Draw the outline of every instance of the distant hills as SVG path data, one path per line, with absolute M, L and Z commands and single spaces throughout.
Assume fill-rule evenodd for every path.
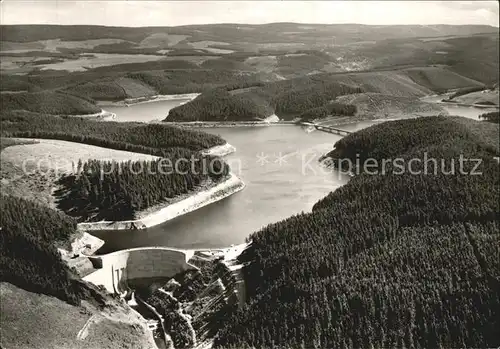
M 369 92 L 399 97 L 416 97 L 455 89 L 495 85 L 499 79 L 498 67 L 499 41 L 498 28 L 484 25 L 415 25 L 375 26 L 355 24 L 330 24 L 271 23 L 260 25 L 234 24 L 195 25 L 174 27 L 116 27 L 94 26 L 26 25 L 1 26 L 0 55 L 2 59 L 2 92 L 37 92 L 47 90 L 63 92 L 92 101 L 121 101 L 125 99 L 187 93 L 210 93 L 173 111 L 169 117 L 171 121 L 204 120 L 245 120 L 263 118 L 275 113 L 280 117 L 291 119 L 334 100 L 340 94 L 315 96 L 312 90 L 306 99 L 302 84 L 312 78 L 326 84 L 343 84 Z M 283 101 L 299 91 L 308 107 L 282 110 Z M 53 108 L 52 113 L 70 109 L 76 114 L 95 108 L 81 101 L 78 108 Z M 9 96 L 8 109 L 12 100 L 19 100 L 20 96 Z M 222 89 L 228 93 L 213 93 L 212 89 Z
M 308 42 L 312 44 L 319 42 L 325 44 L 344 44 L 349 42 L 405 38 L 454 36 L 473 35 L 481 33 L 493 33 L 498 32 L 498 28 L 486 25 L 393 25 L 389 26 L 353 24 L 312 24 L 290 23 L 272 23 L 260 25 L 240 24 L 219 24 L 193 25 L 173 27 L 141 27 L 137 28 L 78 25 L 73 26 L 63 25 L 0 25 L 1 41 L 25 42 L 41 40 L 59 39 L 69 41 L 76 41 L 109 38 L 121 39 L 134 42 L 140 42 L 152 34 L 188 35 L 193 40 L 212 40 L 233 42 L 238 41 L 261 42 Z

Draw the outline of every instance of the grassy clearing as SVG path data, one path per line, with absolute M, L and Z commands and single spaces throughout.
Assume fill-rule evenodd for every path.
M 477 86 L 482 86 L 483 84 L 475 80 L 463 76 L 443 68 L 431 67 L 426 67 L 424 68 L 413 68 L 405 70 L 406 74 L 414 81 L 418 84 L 427 88 L 435 92 L 443 92 L 447 90 Z
M 150 349 L 154 345 L 152 336 L 145 328 L 137 314 L 111 300 L 107 308 L 101 310 L 84 301 L 81 306 L 70 305 L 56 298 L 29 292 L 8 283 L 1 282 L 0 287 L 0 293 L 2 300 L 2 305 L 0 335 L 0 345 L 4 348 L 33 349 L 48 348 L 95 349 L 133 348 Z
M 400 97 L 375 93 L 365 93 L 361 94 L 355 94 L 337 97 L 336 101 L 343 103 L 356 105 L 357 109 L 356 116 L 371 119 L 409 117 L 419 115 L 436 115 L 442 113 L 446 113 L 443 108 L 436 104 L 422 102 L 417 97 Z
M 255 69 L 261 72 L 266 72 L 268 73 L 274 71 L 278 63 L 277 57 L 275 56 L 260 56 L 262 57 L 256 56 L 258 57 L 250 57 L 245 60 L 244 63 L 250 67 Z
M 2 139 L 2 149 L 6 143 L 11 145 L 0 153 L 1 168 L 0 172 L 2 193 L 24 198 L 57 209 L 56 200 L 52 193 L 59 187 L 56 183 L 61 174 L 73 172 L 77 167 L 79 160 L 83 162 L 89 159 L 94 159 L 106 161 L 151 160 L 156 158 L 155 156 L 88 145 L 64 141 L 44 139 L 39 140 L 15 138 Z
M 41 70 L 64 70 L 73 72 L 74 71 L 84 71 L 90 68 L 93 68 L 105 66 L 110 66 L 120 64 L 124 62 L 133 63 L 138 63 L 161 60 L 165 57 L 161 55 L 153 55 L 129 54 L 120 54 L 92 53 L 91 55 L 80 57 L 74 60 L 67 60 L 63 62 L 41 65 Z
M 116 80 L 116 82 L 124 91 L 127 96 L 131 98 L 135 98 L 145 96 L 155 95 L 156 91 L 152 87 L 140 82 L 136 80 L 125 77 L 123 77 Z
M 335 74 L 332 75 L 331 79 L 337 82 L 352 85 L 361 86 L 365 91 L 397 96 L 412 97 L 410 96 L 420 97 L 431 93 L 431 90 L 424 86 L 420 85 L 411 79 L 405 74 L 399 71 L 382 71 L 380 72 L 361 72 L 357 73 Z
M 497 89 L 495 90 L 490 90 L 474 92 L 457 97 L 451 100 L 459 103 L 470 104 L 486 104 L 499 106 L 499 90 Z
M 162 33 L 154 33 L 142 40 L 139 44 L 140 47 L 148 48 L 151 47 L 170 47 L 175 45 L 189 37 L 189 35 L 181 35 Z

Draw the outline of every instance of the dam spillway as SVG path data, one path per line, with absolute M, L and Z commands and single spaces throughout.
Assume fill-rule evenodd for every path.
M 197 267 L 188 263 L 194 252 L 189 250 L 181 250 L 163 247 L 147 247 L 143 248 L 136 248 L 123 250 L 99 256 L 88 256 L 97 270 L 82 279 L 98 286 L 102 285 L 109 293 L 120 294 L 128 290 L 128 281 L 142 279 L 169 278 L 179 273 L 189 270 L 198 270 Z

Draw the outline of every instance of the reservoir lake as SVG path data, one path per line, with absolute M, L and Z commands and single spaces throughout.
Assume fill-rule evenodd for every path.
M 122 249 L 147 246 L 164 246 L 190 249 L 217 248 L 241 243 L 252 233 L 268 225 L 298 213 L 311 211 L 314 203 L 332 191 L 347 183 L 349 177 L 345 174 L 327 169 L 319 163 L 318 159 L 333 148 L 334 143 L 342 136 L 319 131 L 308 132 L 300 126 L 288 125 L 273 125 L 275 126 L 202 128 L 202 131 L 219 135 L 236 148 L 236 152 L 225 157 L 233 172 L 245 182 L 246 188 L 224 199 L 154 227 L 143 230 L 95 231 L 92 234 L 105 240 L 105 244 L 97 253 L 106 253 Z M 138 104 L 127 107 L 106 107 L 105 109 L 116 114 L 116 121 L 156 122 L 165 118 L 171 108 L 187 102 L 186 98 Z M 476 108 L 446 105 L 445 109 L 451 114 L 478 119 L 478 115 L 489 110 Z M 355 131 L 375 124 L 381 121 L 368 121 L 337 126 L 348 131 Z M 437 102 L 437 97 L 426 97 L 428 101 Z

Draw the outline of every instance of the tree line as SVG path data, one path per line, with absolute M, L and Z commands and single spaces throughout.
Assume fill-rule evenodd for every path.
M 64 118 L 25 112 L 2 112 L 1 116 L 1 136 L 8 137 L 43 138 L 64 140 L 122 150 L 132 151 L 154 155 L 161 156 L 175 148 L 184 148 L 196 151 L 219 145 L 225 144 L 224 140 L 218 136 L 205 133 L 161 124 L 150 124 L 107 122 L 103 123 L 72 117 Z
M 101 109 L 87 100 L 71 95 L 55 92 L 43 91 L 45 92 L 30 92 L 2 93 L 0 96 L 0 103 L 2 106 L 2 111 L 22 110 L 46 114 L 59 115 L 81 115 L 98 113 Z M 27 84 L 27 88 L 31 89 L 30 85 Z
M 50 295 L 66 301 L 72 304 L 79 304 L 82 294 L 77 282 L 77 278 L 62 260 L 56 246 L 62 246 L 68 243 L 69 239 L 76 230 L 76 222 L 63 214 L 20 198 L 2 195 L 0 202 L 0 209 L 2 213 L 0 217 L 0 280 L 11 283 L 28 291 Z
M 479 119 L 483 119 L 486 121 L 495 123 L 499 123 L 500 121 L 500 112 L 496 111 L 492 112 L 484 113 L 480 115 L 479 114 Z
M 161 203 L 166 203 L 170 200 L 183 194 L 187 194 L 203 184 L 208 185 L 210 181 L 217 182 L 224 178 L 229 172 L 229 167 L 223 160 L 212 157 L 203 157 L 200 153 L 178 148 L 168 154 L 169 157 L 151 161 L 105 162 L 94 160 L 90 160 L 84 163 L 78 163 L 75 174 L 67 175 L 58 180 L 62 187 L 56 193 L 59 208 L 71 216 L 75 217 L 80 221 L 92 221 L 109 220 L 113 221 L 130 220 L 137 218 L 136 213 Z
M 237 93 L 234 86 L 223 88 L 233 92 L 226 92 L 221 89 L 204 93 L 188 103 L 171 109 L 168 116 L 164 121 L 194 121 L 251 120 L 264 118 L 274 113 L 281 118 L 292 119 L 301 115 L 333 113 L 343 115 L 353 115 L 356 110 L 356 106 L 337 103 L 333 102 L 337 96 L 362 92 L 361 88 L 332 81 L 332 76 L 319 74 L 320 76 L 299 78 L 275 82 L 262 83 Z
M 168 116 L 164 121 L 243 121 L 264 118 L 272 114 L 264 105 L 260 105 L 247 98 L 243 98 L 237 95 L 232 95 L 224 89 L 216 89 L 199 96 L 192 101 L 183 105 L 174 108 L 170 110 Z
M 357 113 L 357 108 L 355 105 L 336 102 L 332 102 L 323 106 L 314 108 L 307 110 L 300 115 L 301 121 L 311 121 L 317 119 L 321 119 L 330 116 L 353 116 Z

